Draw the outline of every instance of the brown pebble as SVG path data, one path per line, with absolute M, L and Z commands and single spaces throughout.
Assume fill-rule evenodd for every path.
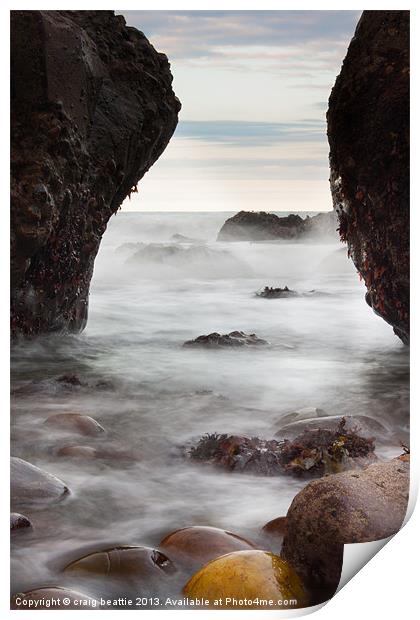
M 76 432 L 84 435 L 93 436 L 101 434 L 105 432 L 105 430 L 96 420 L 89 416 L 76 413 L 65 413 L 63 414 L 55 414 L 46 419 L 44 423 L 49 426 L 67 431 Z
M 159 546 L 173 559 L 189 566 L 201 566 L 212 560 L 225 554 L 236 551 L 254 549 L 255 545 L 251 542 L 237 535 L 219 528 L 207 526 L 190 526 L 175 531 L 166 536 L 161 542 Z

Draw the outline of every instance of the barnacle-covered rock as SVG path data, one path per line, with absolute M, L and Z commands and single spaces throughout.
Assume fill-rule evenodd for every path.
M 11 11 L 11 321 L 13 334 L 33 334 L 44 332 L 84 329 L 87 318 L 88 296 L 94 260 L 109 219 L 164 150 L 175 129 L 180 105 L 172 90 L 172 78 L 166 56 L 156 51 L 141 32 L 125 25 L 125 19 L 111 11 L 26 11 Z
M 341 239 L 347 242 L 349 254 L 367 287 L 366 300 L 376 313 L 393 326 L 395 332 L 405 344 L 409 342 L 409 64 L 409 11 L 364 11 L 329 99 L 328 122 L 328 136 L 330 147 L 330 180 L 334 206 L 339 218 Z

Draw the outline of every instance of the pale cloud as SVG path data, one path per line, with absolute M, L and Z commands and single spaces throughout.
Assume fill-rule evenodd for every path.
M 122 11 L 128 24 L 144 32 L 156 49 L 167 54 L 174 78 L 173 86 L 182 103 L 179 125 L 165 152 L 140 183 L 139 193 L 123 208 L 153 210 L 216 210 L 235 211 L 243 208 L 273 210 L 327 210 L 331 208 L 328 180 L 328 148 L 325 116 L 328 98 L 360 15 L 360 11 Z

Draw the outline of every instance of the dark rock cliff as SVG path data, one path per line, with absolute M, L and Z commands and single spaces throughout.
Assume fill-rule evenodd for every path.
M 328 121 L 328 135 L 330 146 L 331 188 L 334 205 L 339 217 L 341 238 L 348 243 L 349 253 L 367 288 L 366 299 L 376 313 L 392 325 L 396 333 L 406 345 L 409 341 L 409 11 L 364 11 L 329 100 Z
M 89 287 L 96 253 L 109 219 L 164 150 L 175 129 L 180 105 L 172 90 L 172 78 L 167 57 L 156 51 L 141 32 L 126 26 L 123 18 L 110 11 L 11 11 L 11 257 L 12 282 L 11 291 L 11 313 L 12 335 L 84 329 L 87 318 Z

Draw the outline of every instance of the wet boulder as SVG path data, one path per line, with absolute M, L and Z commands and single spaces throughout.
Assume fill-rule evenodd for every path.
M 36 466 L 22 459 L 15 457 L 11 457 L 11 503 L 16 505 L 25 504 L 42 504 L 60 501 L 66 497 L 70 492 L 69 488 L 60 479 Z
M 10 514 L 10 529 L 12 533 L 22 530 L 32 529 L 32 523 L 29 518 L 19 513 L 14 512 Z
M 135 582 L 141 585 L 157 582 L 174 572 L 174 566 L 167 556 L 155 549 L 143 546 L 130 546 L 126 545 L 105 549 L 85 555 L 69 563 L 64 569 L 65 574 L 86 574 L 120 580 Z
M 266 607 L 298 608 L 305 607 L 308 602 L 307 595 L 300 579 L 291 566 L 279 557 L 271 553 L 260 550 L 245 550 L 227 554 L 212 561 L 192 576 L 183 589 L 184 594 L 191 599 L 200 598 L 209 599 L 211 607 L 235 608 L 232 599 L 247 599 L 248 603 L 245 608 L 262 608 L 252 603 L 256 598 L 274 601 L 272 605 Z M 217 604 L 218 599 L 222 599 L 221 604 Z
M 220 334 L 216 332 L 206 335 L 202 335 L 193 340 L 186 341 L 183 346 L 186 347 L 208 348 L 212 349 L 223 348 L 229 348 L 252 347 L 267 346 L 268 342 L 258 337 L 254 334 L 246 334 L 241 331 L 234 331 L 227 334 Z
M 66 609 L 97 609 L 101 606 L 99 601 L 83 593 L 65 588 L 59 587 L 48 586 L 13 595 L 11 603 L 11 609 L 17 610 L 38 609 L 36 610 L 47 609 L 63 610 Z M 52 599 L 59 602 L 54 605 L 49 604 Z
M 162 550 L 178 563 L 178 561 L 185 565 L 192 566 L 196 568 L 222 555 L 235 551 L 256 548 L 253 543 L 237 535 L 219 528 L 204 526 L 190 526 L 174 531 L 164 538 L 158 546 Z
M 45 420 L 44 424 L 49 427 L 68 432 L 73 432 L 89 436 L 94 436 L 99 435 L 105 432 L 105 429 L 93 418 L 87 415 L 72 413 L 65 413 L 61 414 L 56 414 L 49 417 Z
M 389 462 L 373 464 L 362 470 L 350 471 L 324 477 L 318 480 L 310 482 L 294 499 L 287 513 L 287 527 L 281 555 L 288 562 L 292 565 L 312 594 L 313 604 L 330 598 L 334 594 L 340 579 L 343 555 L 343 545 L 347 543 L 359 543 L 384 539 L 396 533 L 401 527 L 406 513 L 409 490 L 409 463 L 405 460 L 395 459 Z

